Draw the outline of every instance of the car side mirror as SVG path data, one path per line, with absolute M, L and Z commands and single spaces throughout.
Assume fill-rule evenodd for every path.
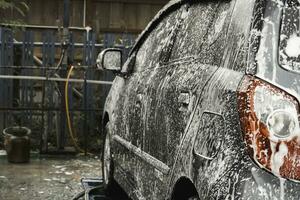
M 98 55 L 96 63 L 97 64 L 97 68 L 102 70 L 104 69 L 116 72 L 120 72 L 122 67 L 122 53 L 121 49 L 115 48 L 107 48 L 109 49 L 105 49 Z

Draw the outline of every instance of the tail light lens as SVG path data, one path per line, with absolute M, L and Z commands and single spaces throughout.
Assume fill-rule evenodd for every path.
M 238 100 L 241 126 L 242 126 L 245 141 L 250 155 L 259 166 L 266 169 L 274 174 L 274 175 L 293 180 L 300 181 L 300 140 L 299 117 L 299 105 L 296 99 L 280 89 L 261 80 L 246 76 L 243 80 L 238 93 Z

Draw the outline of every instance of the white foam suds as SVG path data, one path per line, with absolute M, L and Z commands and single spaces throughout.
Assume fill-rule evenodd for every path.
M 282 178 L 280 178 L 280 200 L 284 200 L 285 198 L 285 186 L 284 185 L 286 180 Z
M 286 54 L 290 57 L 298 57 L 300 54 L 300 37 L 295 34 L 293 34 L 287 41 L 287 45 L 285 50 Z
M 273 154 L 274 154 L 271 164 L 271 168 L 274 174 L 278 175 L 279 177 L 280 175 L 280 168 L 284 163 L 284 158 L 288 153 L 288 148 L 286 144 L 285 143 L 281 143 L 279 147 L 278 153 L 277 151 L 275 154 L 273 150 Z

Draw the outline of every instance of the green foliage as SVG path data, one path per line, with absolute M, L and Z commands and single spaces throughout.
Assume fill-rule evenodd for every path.
M 7 11 L 10 11 L 11 13 L 15 11 L 20 14 L 20 15 L 24 17 L 29 9 L 28 5 L 24 2 L 16 1 L 16 2 L 12 0 L 0 0 L 0 13 L 4 11 L 6 12 L 3 13 L 8 13 Z M 2 23 L 13 24 L 22 24 L 22 20 L 20 19 L 15 19 L 17 18 L 12 19 L 11 20 L 9 16 L 2 16 L 2 19 L 0 20 Z

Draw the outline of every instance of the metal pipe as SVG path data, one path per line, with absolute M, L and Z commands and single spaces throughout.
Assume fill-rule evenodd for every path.
M 36 62 L 39 66 L 43 66 L 43 62 L 36 56 L 33 56 L 34 62 Z
M 4 23 L 0 23 L 0 26 L 4 26 L 17 27 L 29 28 L 36 29 L 53 29 L 57 30 L 62 28 L 63 27 L 55 26 L 51 26 L 35 25 L 30 25 L 14 24 Z M 72 26 L 68 28 L 71 30 L 85 31 L 85 27 L 72 27 Z
M 63 26 L 64 28 L 68 28 L 69 26 L 69 14 L 70 0 L 64 0 L 63 9 L 64 7 L 64 12 L 63 12 L 64 14 L 63 17 L 64 15 L 63 20 Z
M 38 76 L 23 76 L 5 75 L 0 75 L 0 79 L 7 79 L 24 80 L 29 80 L 46 81 L 51 81 L 66 82 L 67 79 L 65 78 L 44 77 Z M 112 85 L 113 82 L 109 81 L 104 81 L 90 80 L 85 81 L 89 84 L 106 85 Z M 84 83 L 84 80 L 82 79 L 69 79 L 69 82 L 78 83 Z
M 86 27 L 86 0 L 84 0 L 83 3 L 84 4 L 83 7 L 83 27 Z
M 18 69 L 27 70 L 25 69 L 32 70 L 47 70 L 52 71 L 52 70 L 56 71 L 58 70 L 57 67 L 47 67 L 31 66 L 0 66 L 0 69 Z M 96 69 L 93 67 L 91 67 L 84 65 L 80 66 L 74 66 L 74 70 L 82 70 L 90 68 L 91 69 Z
M 0 112 L 3 112 L 8 111 L 6 112 L 13 111 L 26 111 L 30 110 L 35 111 L 59 111 L 62 109 L 58 107 L 46 107 L 42 108 L 36 107 L 0 107 Z M 104 110 L 102 109 L 88 109 L 74 108 L 70 108 L 69 112 L 76 112 L 93 111 L 101 112 Z
M 74 47 L 79 48 L 83 48 L 84 46 L 84 44 L 82 43 L 74 43 L 74 45 L 73 43 Z M 33 45 L 39 47 L 43 46 L 44 43 L 42 42 L 33 42 Z M 13 44 L 16 46 L 19 46 L 23 45 L 23 42 L 19 42 L 15 41 L 14 42 Z M 95 44 L 95 47 L 102 48 L 104 47 L 104 44 Z M 61 47 L 62 45 L 62 44 L 57 42 L 53 44 L 55 45 L 53 46 L 57 47 Z M 115 45 L 116 48 L 124 48 L 124 45 Z M 0 43 L 1 45 L 1 41 Z

